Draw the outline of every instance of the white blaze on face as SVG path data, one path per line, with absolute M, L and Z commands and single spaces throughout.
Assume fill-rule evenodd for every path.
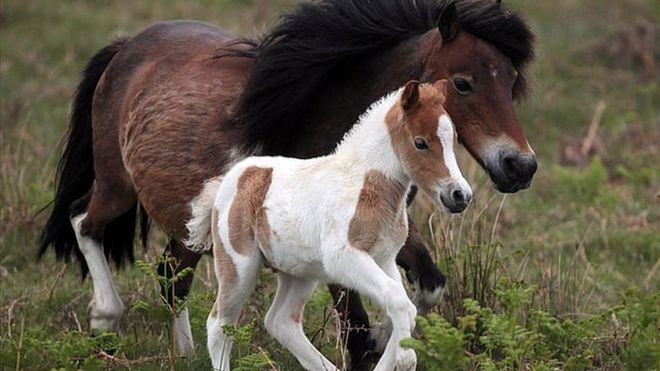
M 450 118 L 447 114 L 442 114 L 439 119 L 437 131 L 437 134 L 443 147 L 443 154 L 445 165 L 449 171 L 452 182 L 458 183 L 467 193 L 471 193 L 469 185 L 463 176 L 457 164 L 454 149 L 454 136 L 455 132 L 453 124 Z
M 496 78 L 498 74 L 498 70 L 492 65 L 489 66 L 489 67 L 491 75 L 494 78 Z

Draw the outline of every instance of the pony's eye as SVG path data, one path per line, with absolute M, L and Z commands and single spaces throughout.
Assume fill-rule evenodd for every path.
M 466 80 L 462 78 L 456 78 L 454 79 L 453 80 L 453 84 L 456 91 L 461 95 L 467 95 L 472 94 L 473 90 L 469 82 Z
M 428 150 L 428 146 L 426 141 L 423 138 L 417 137 L 415 138 L 414 139 L 414 143 L 415 147 L 419 150 Z

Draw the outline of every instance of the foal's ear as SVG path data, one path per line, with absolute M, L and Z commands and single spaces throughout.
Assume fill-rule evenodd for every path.
M 401 105 L 404 110 L 409 110 L 413 108 L 419 101 L 419 81 L 413 80 L 407 83 L 404 88 L 401 97 Z
M 438 23 L 438 28 L 441 35 L 443 44 L 450 42 L 458 35 L 460 28 L 455 3 L 451 2 L 444 8 L 439 18 Z

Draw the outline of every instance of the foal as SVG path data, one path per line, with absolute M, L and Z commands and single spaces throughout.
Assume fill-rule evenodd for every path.
M 334 370 L 335 366 L 319 352 L 305 336 L 302 325 L 303 308 L 320 280 L 344 285 L 370 297 L 389 317 L 393 330 L 376 370 L 407 370 L 416 368 L 415 351 L 401 349 L 400 340 L 410 336 L 415 323 L 416 309 L 406 294 L 395 259 L 407 236 L 406 194 L 413 182 L 434 199 L 438 206 L 451 212 L 463 211 L 471 199 L 471 190 L 458 168 L 453 151 L 454 127 L 443 108 L 448 81 L 442 80 L 432 84 L 421 84 L 415 81 L 375 102 L 342 141 L 332 155 L 305 160 L 280 157 L 251 157 L 240 162 L 229 171 L 219 185 L 213 205 L 211 196 L 201 197 L 193 209 L 193 217 L 189 223 L 191 248 L 213 248 L 219 290 L 216 301 L 207 321 L 209 351 L 214 369 L 228 370 L 232 340 L 223 333 L 222 326 L 236 323 L 242 305 L 254 289 L 260 268 L 263 262 L 277 271 L 278 283 L 277 295 L 264 321 L 268 332 L 292 353 L 304 368 L 311 370 Z

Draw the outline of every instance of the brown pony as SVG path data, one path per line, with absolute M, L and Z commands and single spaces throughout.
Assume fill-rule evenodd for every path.
M 133 244 L 138 216 L 144 243 L 152 219 L 171 237 L 165 252 L 181 261 L 177 268 L 195 267 L 201 256 L 188 251 L 183 245 L 192 202 L 201 194 L 205 183 L 247 155 L 279 155 L 307 158 L 329 153 L 372 101 L 413 78 L 424 82 L 448 79 L 451 83 L 445 106 L 455 123 L 459 140 L 488 173 L 497 190 L 513 193 L 529 186 L 536 169 L 536 160 L 514 111 L 513 102 L 526 94 L 525 70 L 533 55 L 533 37 L 527 25 L 517 14 L 489 1 L 410 0 L 402 1 L 325 0 L 301 5 L 281 18 L 279 24 L 259 41 L 241 40 L 212 25 L 189 21 L 159 23 L 130 38 L 118 40 L 98 52 L 89 62 L 75 96 L 66 146 L 58 167 L 58 180 L 53 210 L 39 240 L 42 254 L 52 245 L 58 258 L 78 257 L 83 274 L 91 274 L 94 292 L 90 315 L 92 329 L 115 330 L 124 308 L 113 283 L 108 259 L 119 265 L 133 259 Z M 418 288 L 416 295 L 421 311 L 436 303 L 445 279 L 435 266 L 413 224 L 397 261 Z M 368 319 L 358 296 L 330 287 L 340 312 L 355 330 L 345 333 L 354 368 L 366 365 L 365 356 L 372 347 Z M 174 324 L 179 349 L 184 353 L 193 350 L 187 311 L 182 309 Z M 189 275 L 174 288 L 175 297 L 186 297 L 193 277 Z M 165 277 L 173 274 L 165 263 L 158 268 Z

